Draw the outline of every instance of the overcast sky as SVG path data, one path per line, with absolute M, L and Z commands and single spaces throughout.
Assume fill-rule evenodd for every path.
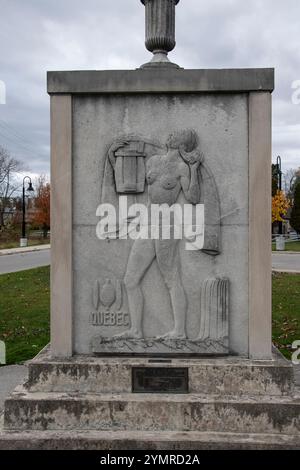
M 0 0 L 0 80 L 6 84 L 6 104 L 0 104 L 0 144 L 25 163 L 32 173 L 49 173 L 49 98 L 46 92 L 46 70 L 102 69 L 132 69 L 149 60 L 150 56 L 144 46 L 144 6 L 137 0 Z M 176 9 L 177 13 L 176 28 L 177 47 L 170 55 L 171 60 L 186 68 L 214 68 L 275 67 L 276 89 L 273 95 L 273 156 L 282 155 L 284 169 L 300 167 L 300 106 L 292 103 L 292 83 L 300 78 L 300 0 L 181 0 Z

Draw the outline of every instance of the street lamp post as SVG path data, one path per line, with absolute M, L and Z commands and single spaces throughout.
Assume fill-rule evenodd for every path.
M 289 192 L 292 193 L 293 191 L 293 186 L 294 182 L 292 181 L 298 176 L 295 174 L 291 177 L 289 185 Z
M 27 191 L 33 192 L 34 190 L 31 179 L 28 175 L 23 178 L 22 198 L 22 232 L 20 242 L 20 247 L 25 247 L 27 246 L 26 229 L 26 222 L 25 213 L 26 209 L 25 200 L 25 180 L 28 179 L 29 181 Z
M 282 177 L 281 162 L 281 158 L 282 157 L 278 156 L 276 162 L 277 168 L 278 184 L 278 188 L 281 192 L 282 188 Z
M 282 157 L 278 156 L 276 161 L 277 171 L 277 186 L 280 192 L 281 190 L 282 192 L 282 177 L 281 162 L 281 158 Z M 283 225 L 282 222 L 279 222 L 279 235 L 282 235 L 282 229 Z

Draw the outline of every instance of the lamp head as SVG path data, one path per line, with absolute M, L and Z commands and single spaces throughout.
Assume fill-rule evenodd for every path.
M 27 191 L 34 192 L 34 189 L 32 185 L 32 182 L 30 181 L 28 186 Z

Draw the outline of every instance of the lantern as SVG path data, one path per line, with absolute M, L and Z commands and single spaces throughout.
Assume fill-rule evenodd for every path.
M 145 161 L 146 154 L 144 152 L 144 142 L 131 142 L 127 145 L 119 149 L 115 153 L 115 167 L 114 169 L 115 173 L 116 189 L 118 193 L 143 193 L 145 188 L 145 180 L 146 176 Z

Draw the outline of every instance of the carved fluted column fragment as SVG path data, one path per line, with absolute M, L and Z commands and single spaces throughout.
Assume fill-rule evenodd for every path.
M 201 291 L 201 306 L 200 329 L 198 339 L 201 340 L 228 341 L 228 324 L 229 302 L 229 280 L 225 278 L 221 279 L 208 279 L 203 283 Z

